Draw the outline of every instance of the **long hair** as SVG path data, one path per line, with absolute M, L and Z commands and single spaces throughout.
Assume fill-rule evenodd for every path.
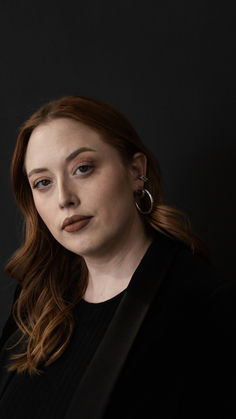
M 32 375 L 41 373 L 40 366 L 48 366 L 61 356 L 68 344 L 72 335 L 74 327 L 73 309 L 86 291 L 88 272 L 83 258 L 62 247 L 53 237 L 39 216 L 35 207 L 31 191 L 24 167 L 25 155 L 30 135 L 37 126 L 57 118 L 65 117 L 80 121 L 100 133 L 103 140 L 111 145 L 120 153 L 121 159 L 125 162 L 130 161 L 135 152 L 143 152 L 147 158 L 147 174 L 148 182 L 145 186 L 153 196 L 154 204 L 152 212 L 141 216 L 147 228 L 156 230 L 172 239 L 184 243 L 194 252 L 202 255 L 209 259 L 210 253 L 202 239 L 192 232 L 189 218 L 185 213 L 168 205 L 164 201 L 160 168 L 153 154 L 149 152 L 128 120 L 117 110 L 105 103 L 79 96 L 69 96 L 47 103 L 34 113 L 23 125 L 20 129 L 11 165 L 11 176 L 12 186 L 15 198 L 24 218 L 24 236 L 22 244 L 11 257 L 5 268 L 5 272 L 20 284 L 20 291 L 18 297 L 13 305 L 12 312 L 13 317 L 20 333 L 20 337 L 14 346 L 23 342 L 22 351 L 11 355 L 8 369 L 19 373 L 25 371 Z

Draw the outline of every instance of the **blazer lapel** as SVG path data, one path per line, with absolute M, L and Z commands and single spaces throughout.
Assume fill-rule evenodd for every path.
M 132 277 L 124 295 L 107 330 L 103 339 L 89 365 L 74 395 L 65 419 L 71 419 L 78 418 L 78 411 L 80 419 L 100 419 L 104 414 L 109 398 L 126 358 L 150 305 L 174 259 L 177 252 L 181 247 L 179 243 L 169 239 L 157 232 L 156 237 L 150 246 Z M 19 337 L 17 331 L 8 338 L 0 352 L 0 365 L 5 366 L 8 361 L 9 352 L 5 348 L 14 344 Z M 2 373 L 0 377 L 0 397 L 2 396 L 8 384 L 15 373 L 2 368 Z M 17 346 L 15 352 L 19 351 L 19 346 Z
M 103 417 L 109 398 L 126 358 L 150 305 L 175 257 L 176 253 L 182 247 L 179 243 L 169 239 L 158 233 L 132 277 L 132 278 L 109 326 L 102 341 L 99 346 L 86 371 L 73 397 L 66 419 L 87 419 L 99 419 Z

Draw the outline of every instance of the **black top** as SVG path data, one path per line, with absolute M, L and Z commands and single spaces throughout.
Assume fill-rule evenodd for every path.
M 29 376 L 28 373 L 14 374 L 7 388 L 0 401 L 0 413 L 1 419 L 16 419 L 20 418 L 29 419 L 53 418 L 57 419 L 64 418 L 66 412 L 74 392 L 82 376 L 105 332 L 124 293 L 123 291 L 111 299 L 98 303 L 91 303 L 81 300 L 77 305 L 75 309 L 75 316 L 76 326 L 74 332 L 67 348 L 60 358 L 48 367 L 41 368 L 44 372 L 40 375 Z
M 212 419 L 235 419 L 236 347 L 236 282 L 223 277 L 199 255 L 193 255 L 190 249 L 158 233 L 135 272 L 122 298 L 122 294 L 106 302 L 93 305 L 82 301 L 78 306 L 76 325 L 76 331 L 62 357 L 49 367 L 43 378 L 22 379 L 17 388 L 15 374 L 0 369 L 0 394 L 4 395 L 0 403 L 0 419 L 25 417 L 32 419 L 42 417 L 75 419 L 95 419 L 100 418 L 99 404 L 95 402 L 98 391 L 111 382 L 107 377 L 115 368 L 110 367 L 107 373 L 107 363 L 111 366 L 116 365 L 113 348 L 119 351 L 120 343 L 126 341 L 123 337 L 123 333 L 135 312 L 138 303 L 145 303 L 150 283 L 154 286 L 160 279 L 161 273 L 170 259 L 173 248 L 177 246 L 178 250 L 148 310 L 107 402 L 104 419 L 198 419 L 203 416 Z M 86 396 L 96 408 L 94 416 L 87 417 L 87 410 L 81 408 L 80 397 L 75 397 L 75 407 L 71 401 L 73 396 L 81 395 L 85 386 L 76 386 L 89 361 L 86 373 L 91 372 L 92 381 Z M 10 342 L 11 326 L 9 321 L 3 331 L 3 335 L 0 341 L 0 349 L 5 341 Z M 89 309 L 89 316 L 84 312 L 83 318 L 89 321 L 91 333 L 82 320 L 82 310 Z M 93 359 L 99 362 L 99 375 L 96 374 L 98 363 L 89 362 L 97 345 L 101 341 Z M 5 351 L 3 347 L 0 351 L 0 366 L 4 361 Z M 104 373 L 105 379 L 101 379 L 101 368 Z

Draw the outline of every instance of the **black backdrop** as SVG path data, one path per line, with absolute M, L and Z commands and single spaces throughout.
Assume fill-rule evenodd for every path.
M 7 318 L 15 285 L 3 272 L 4 264 L 20 242 L 20 230 L 19 217 L 10 188 L 9 167 L 19 125 L 35 110 L 46 101 L 70 94 L 79 94 L 105 101 L 116 107 L 128 117 L 144 141 L 155 154 L 160 164 L 164 181 L 165 195 L 168 203 L 188 213 L 195 231 L 203 237 L 213 252 L 215 263 L 227 276 L 235 276 L 235 179 L 236 132 L 235 125 L 235 69 L 235 14 L 231 2 L 211 2 L 196 0 L 166 0 L 162 2 L 155 0 L 122 0 L 118 1 L 104 0 L 50 1 L 40 2 L 1 0 L 0 6 L 1 56 L 0 69 L 1 91 L 0 109 L 1 127 L 1 220 L 0 331 Z

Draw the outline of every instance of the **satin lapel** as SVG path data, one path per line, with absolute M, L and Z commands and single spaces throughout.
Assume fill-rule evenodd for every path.
M 103 417 L 109 398 L 130 349 L 149 307 L 163 280 L 177 252 L 181 246 L 175 242 L 158 233 L 135 272 L 124 295 L 106 332 L 104 337 L 87 369 L 85 374 L 76 390 L 66 417 L 66 419 L 74 419 L 79 417 L 81 419 L 99 419 Z

